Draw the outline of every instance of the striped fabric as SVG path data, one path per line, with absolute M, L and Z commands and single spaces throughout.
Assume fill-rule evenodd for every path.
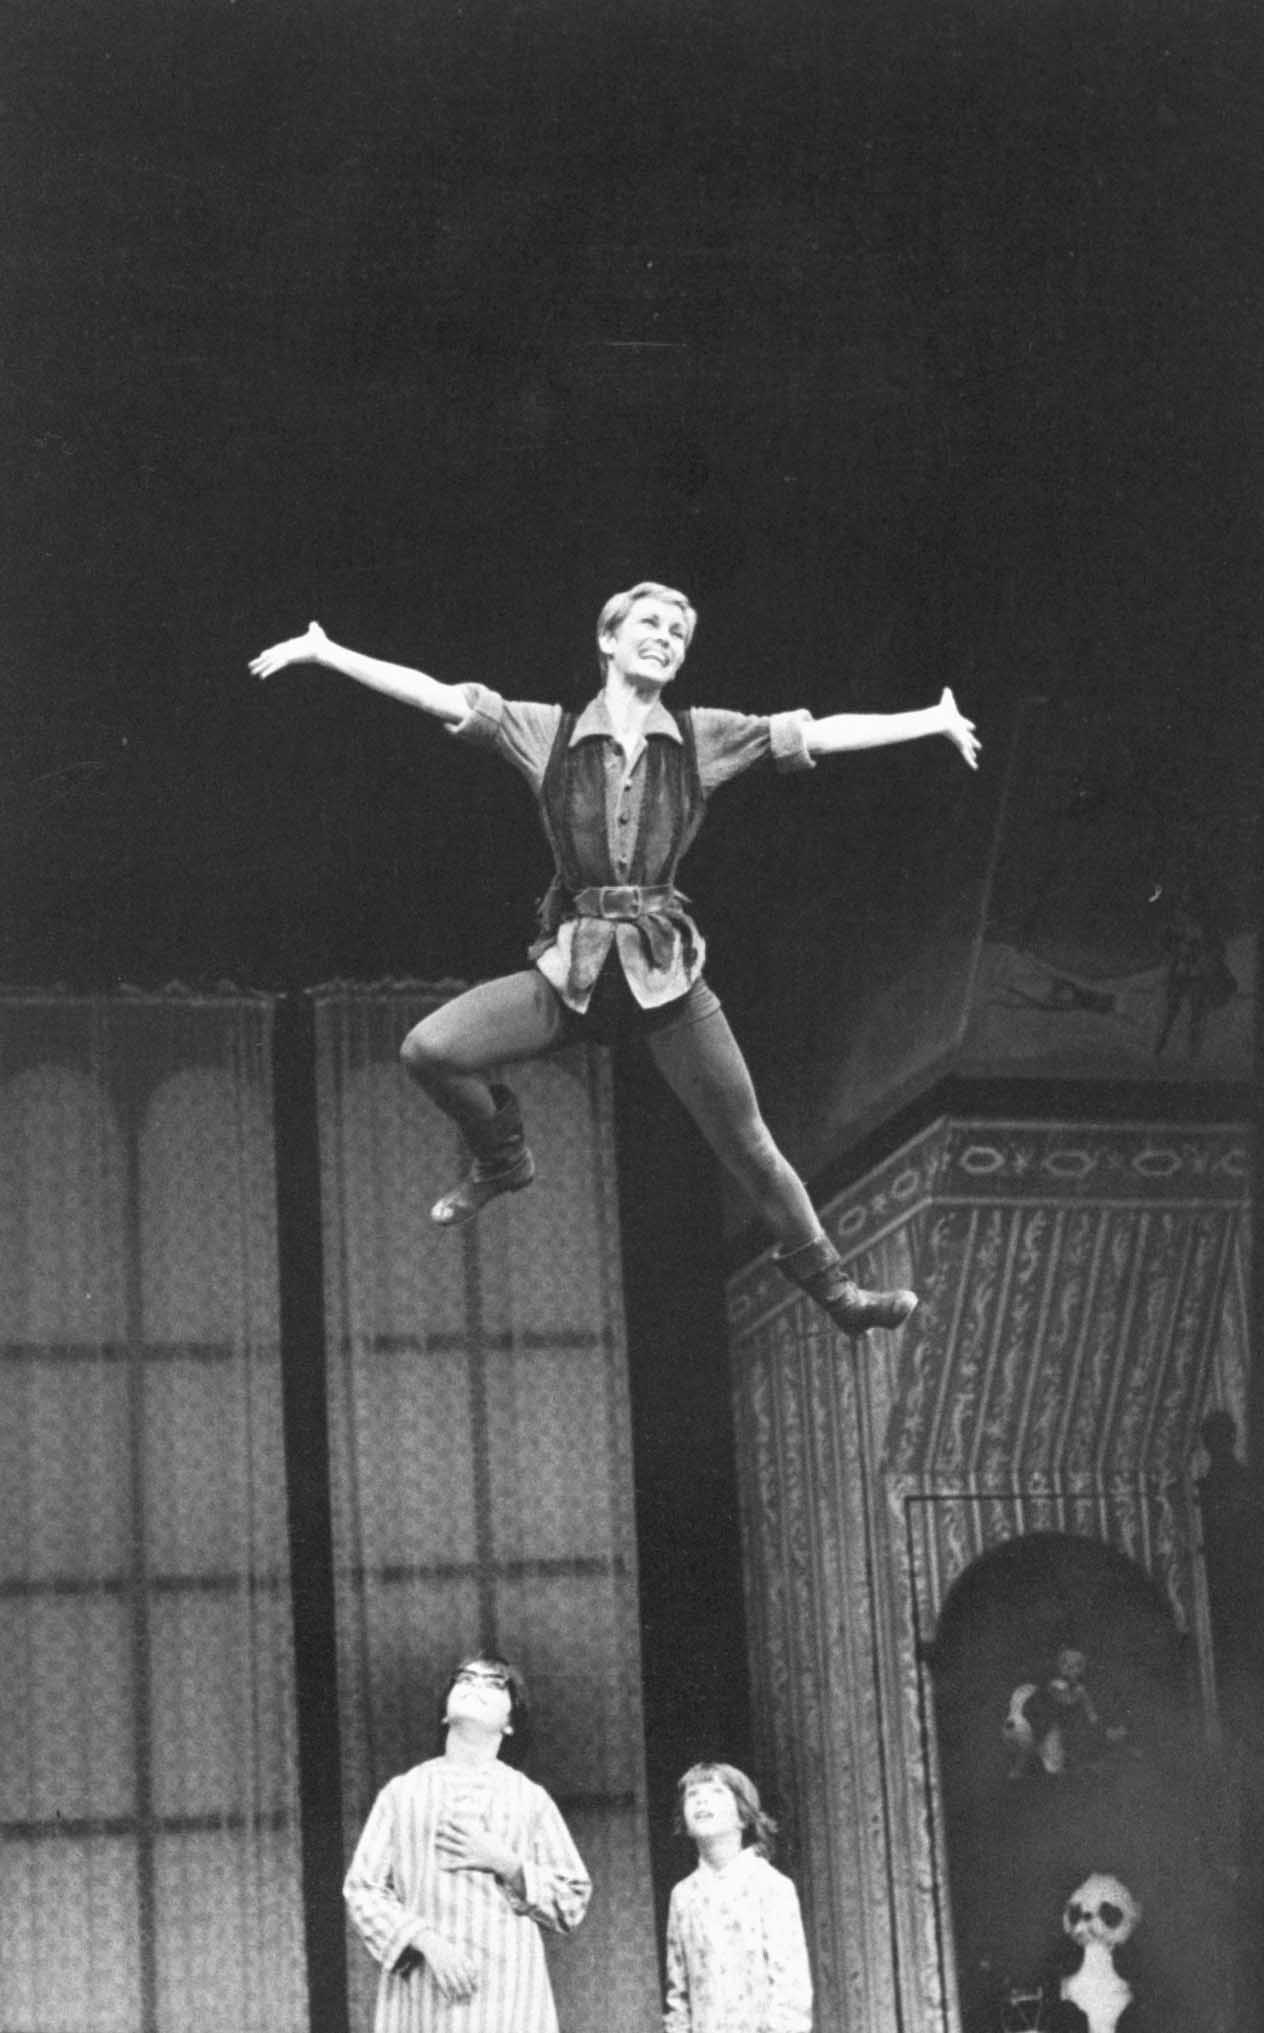
M 473 1774 L 458 1762 L 440 1757 L 428 1761 L 389 1782 L 378 1796 L 357 1847 L 344 1888 L 351 1917 L 366 1946 L 382 1967 L 374 2033 L 532 2033 L 558 2033 L 558 2023 L 539 1929 L 568 1933 L 582 1921 L 592 1889 L 587 1873 L 556 1806 L 542 1788 L 497 1760 Z M 495 1836 L 524 1859 L 524 1897 L 514 1898 L 488 1871 L 442 1869 L 434 1841 L 440 1821 L 452 1813 L 477 1816 Z M 442 1996 L 423 1957 L 427 1929 L 473 1957 L 481 1969 L 477 1991 L 469 2000 L 450 2002 Z

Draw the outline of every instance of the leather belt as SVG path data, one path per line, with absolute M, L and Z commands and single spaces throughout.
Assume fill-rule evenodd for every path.
M 617 920 L 633 920 L 660 910 L 674 901 L 684 901 L 673 885 L 644 886 L 634 885 L 612 885 L 587 888 L 573 895 L 570 906 L 578 915 Z

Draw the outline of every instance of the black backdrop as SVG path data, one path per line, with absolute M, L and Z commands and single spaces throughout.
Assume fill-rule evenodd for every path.
M 986 729 L 1017 688 L 1112 700 L 1158 768 L 1196 782 L 1200 804 L 1253 812 L 1260 676 L 1261 27 L 1253 0 L 855 0 L 468 0 L 442 8 L 392 0 L 48 0 L 4 11 L 6 454 L 0 972 L 12 982 L 216 981 L 291 988 L 340 975 L 476 976 L 516 963 L 545 868 L 522 790 L 390 704 L 311 672 L 257 687 L 248 656 L 317 615 L 337 638 L 459 678 L 552 697 L 592 674 L 592 617 L 611 587 L 646 574 L 685 584 L 702 606 L 691 696 L 737 706 L 902 707 L 951 682 Z M 670 1104 L 630 1068 L 621 1090 L 646 1604 L 647 1688 L 659 1804 L 703 1713 L 740 1754 L 746 1718 L 719 1290 L 719 1224 L 708 1166 Z M 690 886 L 726 897 L 750 863 L 775 868 L 791 812 L 751 795 Z M 739 1024 L 761 953 L 731 948 L 721 986 Z

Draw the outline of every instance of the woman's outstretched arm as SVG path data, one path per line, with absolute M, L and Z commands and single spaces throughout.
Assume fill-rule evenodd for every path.
M 276 644 L 251 661 L 250 671 L 264 681 L 291 665 L 314 662 L 335 670 L 352 679 L 416 707 L 452 725 L 466 718 L 470 707 L 461 687 L 445 684 L 416 669 L 380 660 L 333 643 L 316 621 L 312 621 L 305 634 Z
M 950 689 L 945 688 L 937 705 L 924 709 L 884 714 L 835 714 L 811 721 L 806 728 L 806 744 L 810 754 L 821 755 L 895 744 L 938 734 L 950 739 L 970 768 L 976 768 L 980 746 L 973 723 L 961 714 Z

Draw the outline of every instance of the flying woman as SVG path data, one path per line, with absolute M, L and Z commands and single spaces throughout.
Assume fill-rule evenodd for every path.
M 670 710 L 664 701 L 678 678 L 698 619 L 684 593 L 644 581 L 607 601 L 596 624 L 602 687 L 578 715 L 552 704 L 508 700 L 483 684 L 447 685 L 425 674 L 338 646 L 317 626 L 262 653 L 250 666 L 261 680 L 299 662 L 318 663 L 423 710 L 461 740 L 498 754 L 528 779 L 556 864 L 527 969 L 478 985 L 432 1013 L 409 1033 L 401 1050 L 406 1071 L 460 1128 L 472 1159 L 466 1176 L 431 1209 L 436 1223 L 453 1228 L 473 1218 L 493 1197 L 529 1186 L 535 1170 L 513 1090 L 487 1078 L 490 1069 L 540 1056 L 586 1035 L 610 1042 L 641 1035 L 662 1074 L 771 1233 L 779 1268 L 851 1336 L 902 1325 L 918 1303 L 913 1291 L 863 1291 L 846 1272 L 801 1182 L 763 1121 L 748 1069 L 717 997 L 704 979 L 705 943 L 677 886 L 677 870 L 719 788 L 766 760 L 782 771 L 810 770 L 821 757 L 941 735 L 975 768 L 980 744 L 947 689 L 934 707 L 897 713 L 812 715 L 804 709 L 759 716 L 706 707 Z

